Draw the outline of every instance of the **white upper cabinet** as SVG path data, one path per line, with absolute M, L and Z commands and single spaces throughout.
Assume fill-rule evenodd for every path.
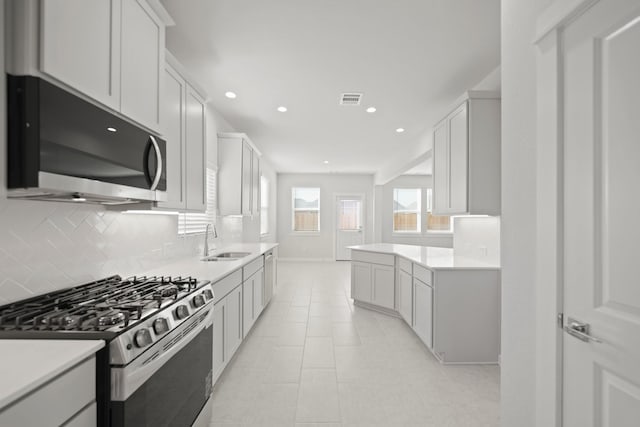
M 433 163 L 434 199 L 433 214 L 451 215 L 456 214 L 477 214 L 500 215 L 500 101 L 498 93 L 489 91 L 469 91 L 450 114 L 434 128 Z
M 205 211 L 207 202 L 206 185 L 206 145 L 205 124 L 206 120 L 205 113 L 205 102 L 191 86 L 187 84 L 186 103 L 186 168 L 187 210 Z
M 73 0 L 41 1 L 41 34 L 40 67 L 42 72 L 115 109 L 119 109 L 120 83 L 120 66 L 119 43 L 120 31 L 116 23 L 119 21 L 121 4 L 120 0 L 99 1 Z
M 160 131 L 164 69 L 165 27 L 174 23 L 159 2 L 147 2 L 143 0 L 105 0 L 97 1 L 75 0 L 24 0 L 7 2 L 7 21 L 11 35 L 11 42 L 7 50 L 7 71 L 13 74 L 39 76 L 118 112 L 127 118 L 154 131 Z
M 259 153 L 244 133 L 219 133 L 218 137 L 219 187 L 218 202 L 221 215 L 257 215 L 259 211 L 260 189 L 259 160 Z
M 193 86 L 185 76 L 186 72 L 171 54 L 166 52 L 167 62 L 164 68 L 164 83 L 163 106 L 161 128 L 167 142 L 167 201 L 158 203 L 158 208 L 205 212 L 207 203 L 206 178 L 206 105 L 204 98 Z
M 152 129 L 160 129 L 161 86 L 164 71 L 165 25 L 145 1 L 138 0 L 123 0 L 122 5 L 121 42 L 121 112 L 128 117 Z

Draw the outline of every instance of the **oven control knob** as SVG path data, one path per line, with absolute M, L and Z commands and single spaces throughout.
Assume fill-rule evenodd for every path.
M 149 330 L 145 328 L 137 331 L 134 336 L 134 341 L 135 345 L 139 348 L 143 348 L 152 343 L 152 338 L 150 333 Z
M 153 326 L 154 332 L 158 335 L 163 334 L 169 330 L 169 326 L 168 321 L 164 318 L 158 318 L 153 322 Z
M 188 306 L 184 305 L 180 305 L 174 310 L 175 317 L 179 320 L 186 318 L 189 314 Z
M 214 297 L 213 291 L 210 289 L 205 289 L 203 293 L 205 295 L 206 299 L 213 299 Z
M 205 298 L 203 294 L 199 294 L 201 295 L 197 295 L 192 298 L 191 302 L 194 308 L 200 307 L 204 305 L 205 303 Z

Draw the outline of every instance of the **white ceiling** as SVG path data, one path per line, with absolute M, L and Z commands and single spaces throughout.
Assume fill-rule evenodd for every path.
M 177 24 L 167 30 L 167 46 L 208 93 L 212 104 L 237 131 L 246 132 L 278 172 L 314 172 L 375 173 L 390 166 L 407 164 L 430 148 L 429 131 L 462 92 L 473 87 L 499 65 L 500 0 L 161 0 Z M 337 104 L 341 92 L 364 92 L 362 107 L 342 107 Z M 232 101 L 224 96 L 225 91 L 235 91 L 238 97 Z M 378 108 L 374 115 L 364 112 L 369 105 Z M 275 111 L 280 104 L 289 108 L 285 114 Z M 394 132 L 399 126 L 407 130 L 401 134 Z

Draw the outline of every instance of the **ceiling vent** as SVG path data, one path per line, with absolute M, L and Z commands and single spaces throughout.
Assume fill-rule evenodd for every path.
M 341 95 L 339 104 L 345 106 L 360 106 L 362 97 L 362 93 L 351 92 L 349 93 L 344 93 Z

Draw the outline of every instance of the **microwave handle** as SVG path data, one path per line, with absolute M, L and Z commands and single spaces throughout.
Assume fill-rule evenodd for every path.
M 153 181 L 150 186 L 150 190 L 155 191 L 159 183 L 162 173 L 162 168 L 163 160 L 161 151 L 159 146 L 156 140 L 153 135 L 149 135 L 149 139 L 154 149 L 156 157 L 156 169 Z M 148 170 L 148 165 L 146 169 Z M 148 174 L 147 170 L 146 174 Z

